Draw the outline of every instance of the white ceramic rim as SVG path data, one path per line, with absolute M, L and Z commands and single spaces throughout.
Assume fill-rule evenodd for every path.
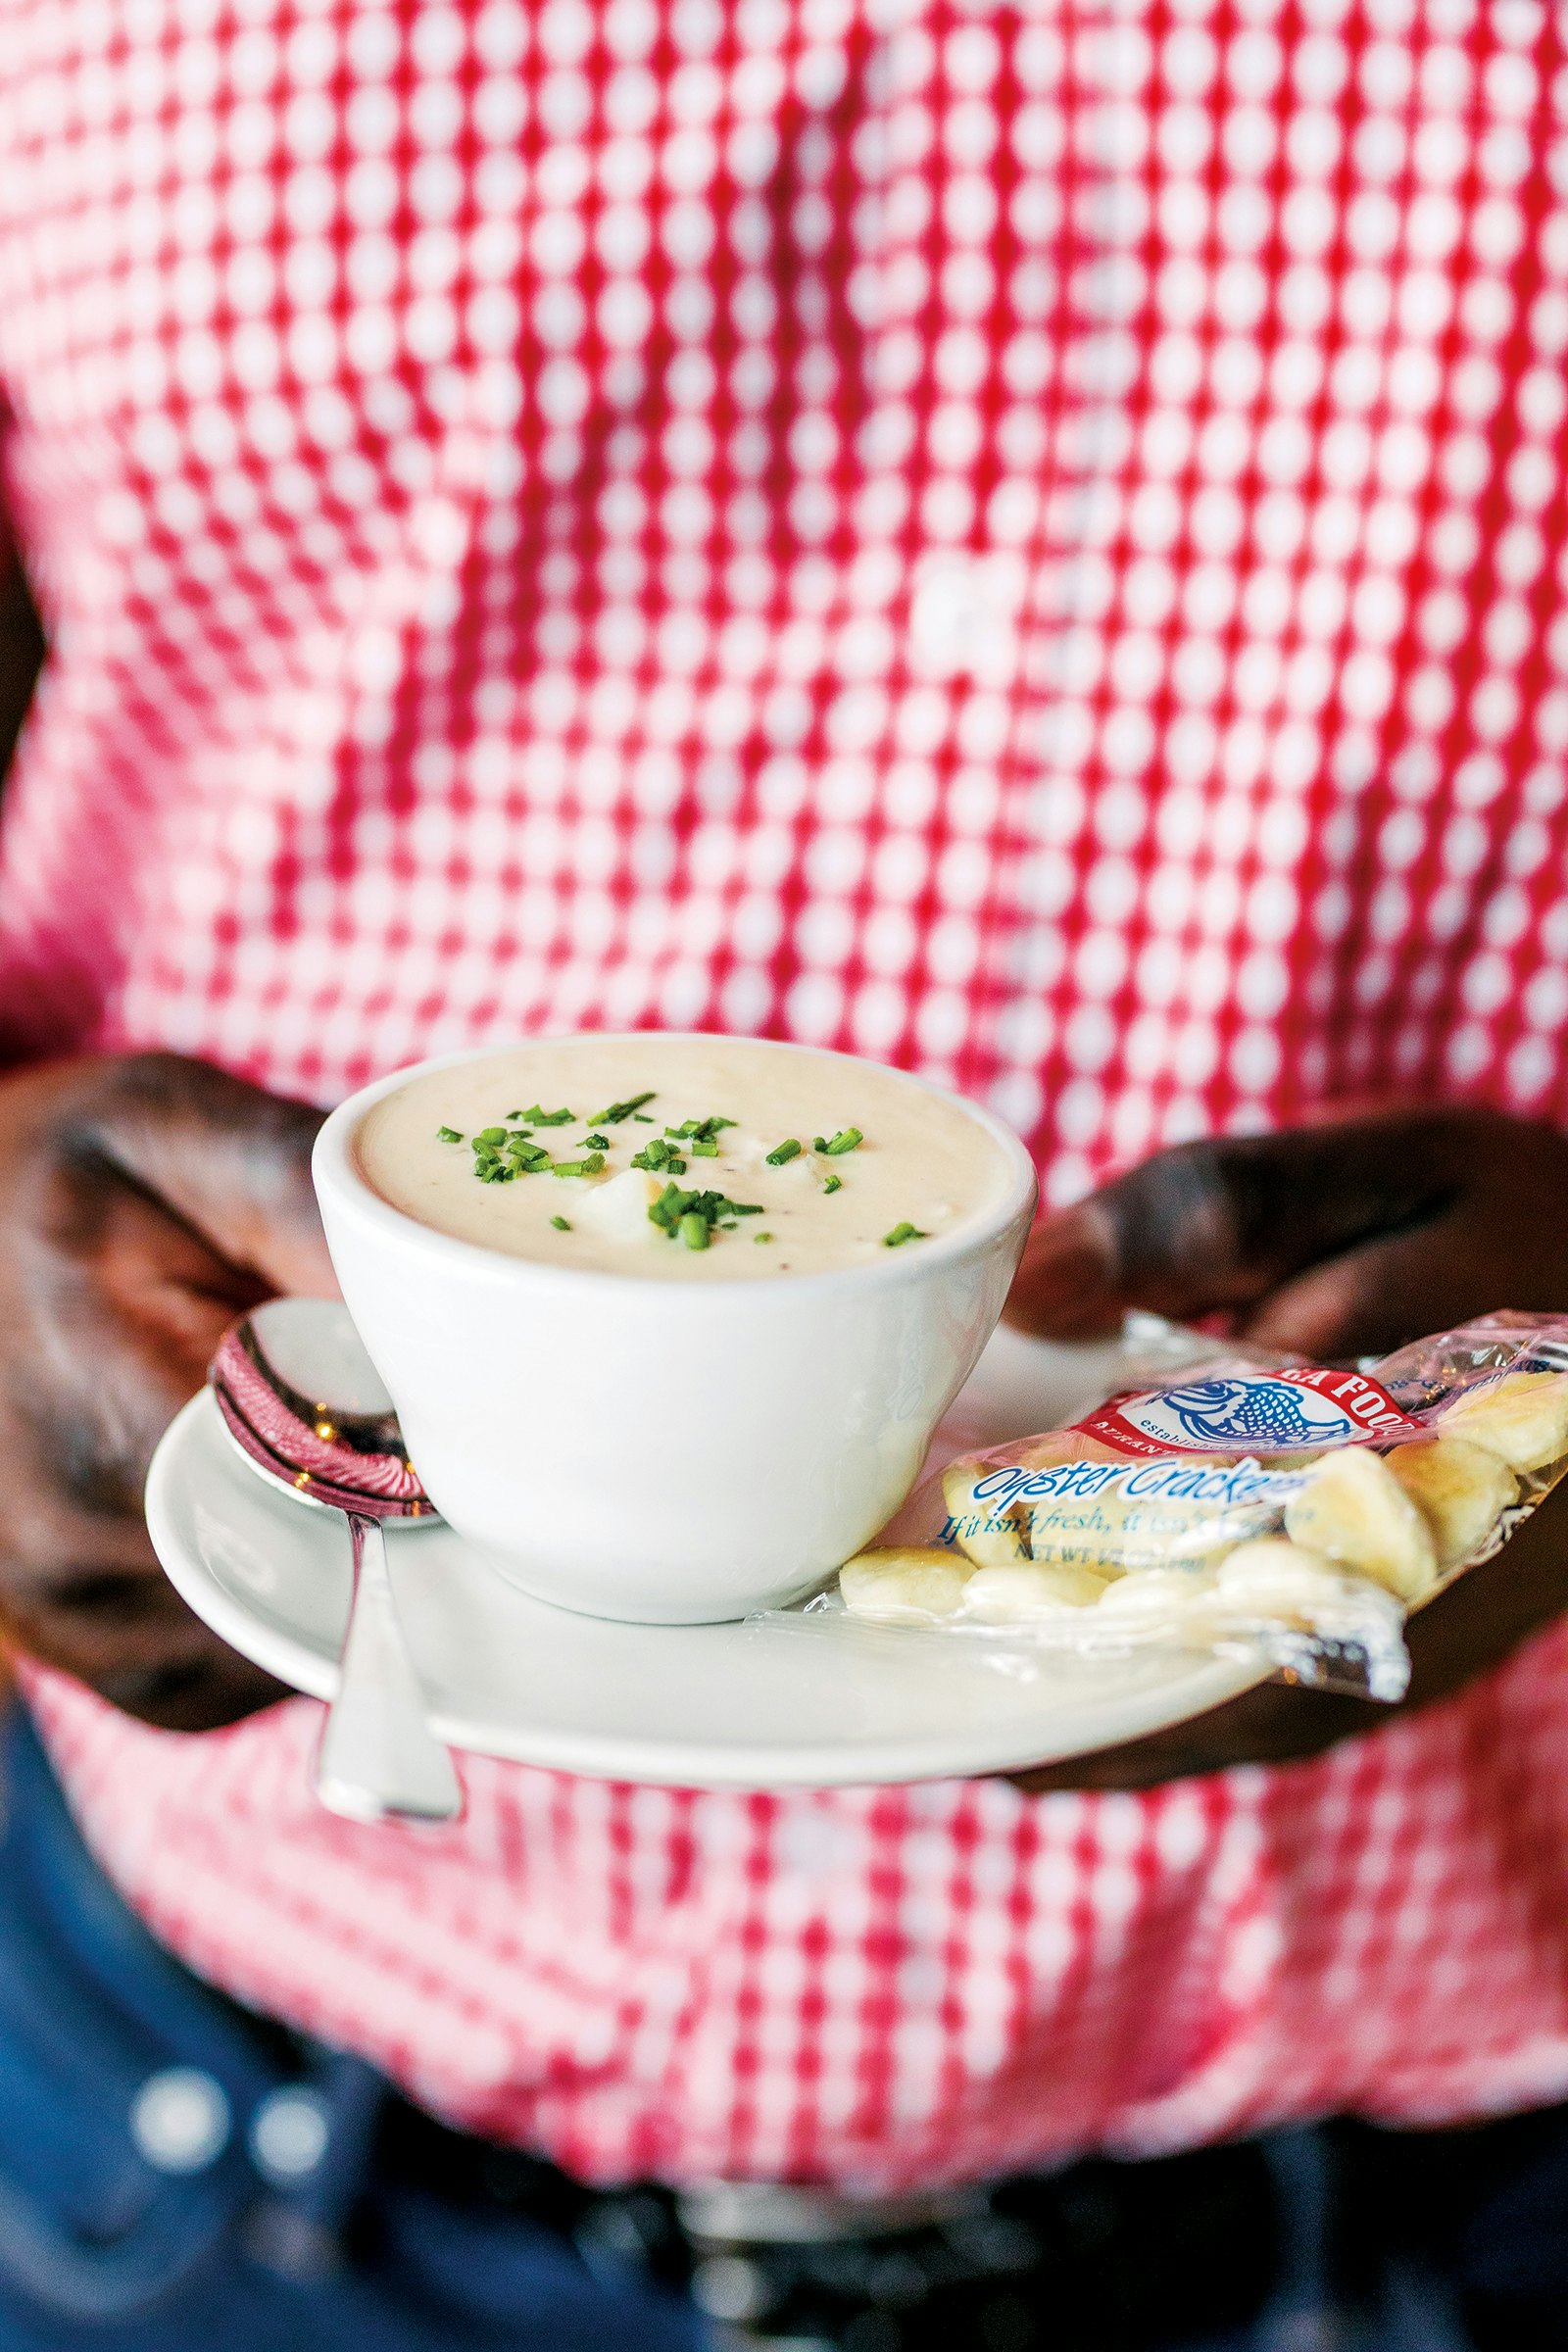
M 907 1281 L 913 1273 L 973 1255 L 982 1256 L 995 1247 L 1027 1204 L 1031 1217 L 1038 1199 L 1038 1171 L 1017 1132 L 989 1109 L 917 1074 L 855 1055 L 782 1040 L 738 1038 L 723 1032 L 592 1031 L 560 1033 L 452 1052 L 396 1069 L 357 1091 L 330 1113 L 317 1136 L 312 1162 L 315 1185 L 379 1234 L 453 1269 L 531 1288 L 537 1285 L 647 1294 L 648 1277 L 607 1269 L 561 1266 L 485 1247 L 437 1230 L 392 1204 L 374 1190 L 359 1166 L 354 1144 L 362 1122 L 375 1103 L 418 1078 L 538 1046 L 568 1045 L 581 1036 L 619 1044 L 669 1037 L 808 1054 L 875 1069 L 956 1108 L 978 1124 L 1001 1149 L 1011 1175 L 997 1207 L 911 1252 L 889 1252 L 885 1258 L 790 1276 L 787 1291 L 856 1288 L 866 1282 Z M 737 1276 L 731 1281 L 659 1287 L 680 1295 L 689 1313 L 700 1299 L 712 1311 L 739 1290 L 768 1292 L 766 1277 Z

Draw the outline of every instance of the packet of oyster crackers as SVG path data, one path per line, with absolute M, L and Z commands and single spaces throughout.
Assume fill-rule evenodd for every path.
M 959 1457 L 926 1480 L 896 1522 L 906 1540 L 866 1549 L 842 1568 L 838 1591 L 813 1604 L 882 1628 L 925 1629 L 1004 1647 L 1008 1662 L 1032 1651 L 1094 1657 L 1155 1646 L 1253 1657 L 1302 1683 L 1396 1701 L 1409 1682 L 1403 1619 L 1466 1569 L 1494 1555 L 1568 1469 L 1568 1318 L 1499 1312 L 1421 1341 L 1355 1370 L 1215 1355 L 1168 1386 L 1112 1396 L 1068 1427 Z

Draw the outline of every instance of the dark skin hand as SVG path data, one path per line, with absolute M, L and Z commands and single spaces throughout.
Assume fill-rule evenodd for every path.
M 1072 1209 L 1047 1218 L 1032 1236 L 1006 1313 L 1019 1327 L 1060 1340 L 1112 1331 L 1125 1307 L 1145 1307 L 1185 1321 L 1222 1314 L 1233 1333 L 1269 1348 L 1331 1361 L 1381 1351 L 1498 1307 L 1568 1311 L 1568 1140 L 1549 1127 L 1485 1109 L 1388 1110 L 1257 1137 L 1214 1140 L 1162 1152 Z M 1553 1496 L 1496 1559 L 1465 1576 L 1409 1622 L 1412 1687 L 1400 1709 L 1269 1684 L 1174 1730 L 1017 1779 L 1024 1788 L 1137 1788 L 1240 1763 L 1299 1760 L 1457 1690 L 1568 1607 L 1568 1504 Z
M 141 1483 L 157 1436 L 201 1382 L 216 1339 L 234 1314 L 276 1291 L 333 1293 L 308 1171 L 319 1112 L 261 1092 L 197 1061 L 162 1054 L 60 1062 L 0 1081 L 0 1635 L 74 1674 L 127 1712 L 165 1728 L 198 1731 L 233 1721 L 283 1694 L 276 1685 L 206 1631 L 161 1575 L 141 1519 Z M 1166 1153 L 1036 1230 L 1008 1310 L 1020 1325 L 1060 1337 L 1112 1328 L 1127 1303 L 1189 1317 L 1226 1309 L 1238 1330 L 1274 1347 L 1333 1357 L 1379 1348 L 1498 1304 L 1549 1307 L 1568 1298 L 1568 1144 L 1548 1130 L 1484 1112 L 1395 1114 Z M 1298 1758 L 1390 1720 L 1382 1707 L 1269 1686 L 1177 1730 L 1024 1778 L 1026 1788 L 1137 1788 L 1240 1762 Z M 1411 1623 L 1415 1705 L 1443 1695 L 1494 1664 L 1568 1602 L 1568 1553 L 1549 1504 L 1495 1562 L 1464 1579 Z
M 64 1061 L 0 1080 L 0 1633 L 23 1650 L 73 1673 L 127 1712 L 164 1728 L 197 1731 L 233 1721 L 281 1695 L 278 1686 L 211 1634 L 180 1600 L 158 1567 L 143 1522 L 140 1490 L 160 1431 L 202 1383 L 215 1341 L 237 1312 L 281 1290 L 330 1295 L 334 1288 L 309 1178 L 309 1153 L 320 1113 L 263 1093 L 198 1061 L 155 1054 Z

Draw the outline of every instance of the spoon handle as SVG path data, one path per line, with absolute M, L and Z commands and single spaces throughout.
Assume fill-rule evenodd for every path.
M 327 1717 L 315 1765 L 314 1791 L 327 1809 L 363 1823 L 394 1818 L 437 1822 L 457 1820 L 463 1810 L 462 1790 L 450 1753 L 429 1730 L 423 1697 L 397 1618 L 381 1523 L 357 1512 L 345 1512 L 352 1538 L 354 1578 L 350 1619 L 341 1658 L 339 1690 Z

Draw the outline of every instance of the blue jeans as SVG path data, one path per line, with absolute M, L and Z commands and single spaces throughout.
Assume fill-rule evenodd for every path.
M 599 2200 L 545 2165 L 443 2131 L 406 2106 L 363 2062 L 304 2044 L 204 1987 L 152 1939 L 86 1855 L 26 1718 L 14 1710 L 0 1736 L 0 2352 L 706 2352 L 724 2342 L 786 2340 L 799 2352 L 1563 2352 L 1568 2345 L 1568 2117 L 1560 2111 L 1458 2135 L 1396 2135 L 1343 2124 L 1281 2134 L 1255 2146 L 1142 2166 L 1083 2165 L 1051 2180 L 1003 2183 L 979 2219 L 979 2237 L 1027 2244 L 1016 2277 L 919 2305 L 899 2285 L 925 2261 L 938 2273 L 977 2242 L 975 2223 L 898 2253 L 786 2250 L 761 2260 L 789 2281 L 756 2337 L 713 2330 L 682 2288 L 691 2254 L 657 2194 Z M 894 2281 L 845 2320 L 849 2274 Z M 1228 2302 L 1210 2289 L 1225 2278 L 1243 2281 Z
M 692 2304 L 606 2247 L 587 2260 L 569 2235 L 521 2213 L 504 2196 L 466 2201 L 416 2178 L 379 2177 L 367 2152 L 388 2105 L 383 2084 L 359 2061 L 309 2051 L 209 1991 L 156 1943 L 101 1876 L 81 1845 L 26 1718 L 15 1711 L 5 1727 L 0 1882 L 0 2347 L 9 2352 L 699 2352 L 710 2338 Z M 271 2177 L 246 2136 L 268 2149 L 267 2113 L 281 2165 Z

